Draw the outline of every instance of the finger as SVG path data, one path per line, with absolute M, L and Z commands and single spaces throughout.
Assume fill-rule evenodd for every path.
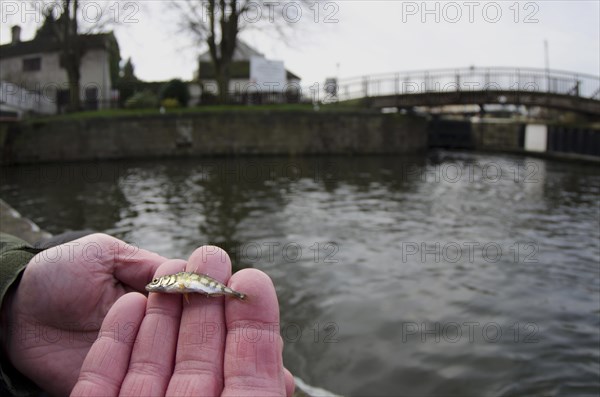
M 128 371 L 122 385 L 120 396 L 164 396 L 173 372 L 181 312 L 181 297 L 178 295 L 151 293 L 148 298 L 145 315 L 141 324 L 132 353 Z M 185 267 L 186 262 L 182 260 L 169 260 L 160 266 L 153 277 L 158 277 L 179 272 Z
M 146 297 L 138 293 L 129 293 L 118 299 L 108 312 L 102 324 L 98 338 L 93 344 L 84 361 L 76 384 L 72 391 L 70 396 L 117 396 L 123 380 L 126 374 L 132 349 L 146 306 Z
M 295 381 L 293 376 L 290 371 L 286 368 L 284 366 L 285 389 L 286 387 L 286 396 L 291 397 L 293 396 L 295 388 Z
M 140 248 L 134 244 L 129 244 L 116 238 L 112 243 L 114 263 L 114 275 L 116 279 L 129 286 L 139 291 L 145 292 L 145 285 L 150 281 L 160 265 L 168 259 L 156 253 Z
M 140 248 L 133 244 L 129 244 L 106 234 L 100 233 L 95 233 L 74 241 L 68 244 L 74 244 L 76 250 L 81 250 L 81 256 L 90 263 L 102 265 L 108 273 L 124 284 L 138 291 L 143 292 L 145 285 L 149 282 L 159 266 L 167 260 L 167 259 L 153 252 Z
M 183 396 L 188 395 L 220 395 L 223 387 L 223 355 L 225 335 L 223 297 L 206 297 L 199 294 L 189 294 L 190 304 L 183 302 L 183 309 L 181 318 L 174 373 L 167 391 L 167 395 Z M 205 246 L 198 249 L 190 256 L 186 270 L 206 274 L 226 284 L 231 274 L 231 263 L 227 254 L 218 247 L 210 246 Z
M 286 388 L 282 355 L 283 342 L 279 333 L 279 307 L 274 287 L 269 277 L 264 273 L 255 269 L 244 269 L 232 276 L 229 285 L 233 289 L 246 293 L 248 297 L 246 301 L 232 300 L 225 301 L 225 309 L 227 332 L 224 367 L 225 381 L 224 396 L 253 396 L 259 394 L 263 396 L 275 395 L 280 396 L 286 394 Z

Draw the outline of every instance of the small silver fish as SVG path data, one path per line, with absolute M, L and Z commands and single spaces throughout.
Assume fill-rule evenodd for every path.
M 175 274 L 167 275 L 158 278 L 154 278 L 150 283 L 146 285 L 145 289 L 150 292 L 173 293 L 183 293 L 187 301 L 187 293 L 200 293 L 209 296 L 218 296 L 225 295 L 232 296 L 241 300 L 246 299 L 247 295 L 236 291 L 228 287 L 224 284 L 207 275 L 191 272 L 180 272 Z

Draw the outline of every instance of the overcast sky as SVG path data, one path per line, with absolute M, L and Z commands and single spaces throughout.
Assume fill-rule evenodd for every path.
M 388 72 L 450 67 L 495 66 L 544 67 L 544 40 L 548 40 L 550 68 L 600 75 L 600 0 L 578 1 L 469 1 L 441 2 L 431 1 L 323 0 L 303 13 L 286 43 L 272 30 L 249 30 L 242 33 L 243 39 L 271 59 L 284 61 L 286 68 L 300 76 L 304 86 L 322 82 L 328 76 L 349 77 Z M 203 50 L 187 35 L 178 33 L 174 22 L 177 15 L 165 8 L 166 1 L 142 1 L 120 14 L 123 23 L 114 27 L 124 59 L 131 57 L 138 77 L 152 82 L 176 78 L 191 79 L 197 66 L 196 57 Z M 2 14 L 1 43 L 10 42 L 10 27 L 22 19 L 22 15 L 8 15 L 7 5 L 11 3 L 21 7 L 23 1 L 2 0 Z M 35 30 L 33 18 L 27 14 L 22 39 L 31 39 Z M 293 7 L 288 9 L 287 19 L 296 19 Z M 284 18 L 277 12 L 275 20 Z

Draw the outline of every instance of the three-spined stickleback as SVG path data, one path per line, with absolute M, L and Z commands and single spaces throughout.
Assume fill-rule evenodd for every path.
M 241 300 L 246 299 L 246 294 L 233 290 L 217 280 L 207 275 L 191 272 L 181 272 L 156 278 L 155 278 L 145 287 L 147 291 L 151 292 L 172 293 L 181 293 L 186 295 L 186 301 L 188 293 L 200 293 L 209 296 L 222 296 L 220 295 L 232 296 Z

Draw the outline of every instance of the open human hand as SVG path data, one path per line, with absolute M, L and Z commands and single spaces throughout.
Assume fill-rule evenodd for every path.
M 208 297 L 191 293 L 189 303 L 183 303 L 181 295 L 151 293 L 149 297 L 136 293 L 127 294 L 117 301 L 106 316 L 101 328 L 99 337 L 90 350 L 83 364 L 79 377 L 71 396 L 116 396 L 120 395 L 145 396 L 173 395 L 178 396 L 204 395 L 219 396 L 271 396 L 292 395 L 294 388 L 293 376 L 283 367 L 282 358 L 283 343 L 279 331 L 279 309 L 275 290 L 269 277 L 257 269 L 244 269 L 231 276 L 231 263 L 226 253 L 216 247 L 207 246 L 196 249 L 187 263 L 181 260 L 170 260 L 159 267 L 154 278 L 184 270 L 205 273 L 234 289 L 247 294 L 247 300 L 243 301 L 228 297 Z
M 80 239 L 45 250 L 32 258 L 25 270 L 17 287 L 6 296 L 2 306 L 3 348 L 11 362 L 19 371 L 52 395 L 68 395 L 77 381 L 82 364 L 97 336 L 101 325 L 108 311 L 120 297 L 131 291 L 144 291 L 145 285 L 159 266 L 167 260 L 159 255 L 133 246 L 106 234 L 91 234 Z

